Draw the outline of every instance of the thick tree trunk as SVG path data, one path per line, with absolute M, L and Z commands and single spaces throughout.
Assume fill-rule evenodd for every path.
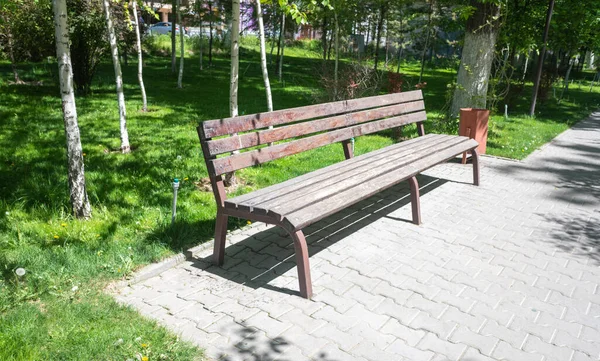
M 282 73 L 284 57 L 285 43 L 285 21 L 286 15 L 283 11 L 281 23 L 282 22 L 280 40 L 281 38 L 281 52 L 278 65 L 278 74 L 279 82 L 282 82 Z
M 460 67 L 458 72 L 457 83 L 450 111 L 451 116 L 457 116 L 461 108 L 467 107 L 480 108 L 485 108 L 489 78 L 494 56 L 494 51 L 498 30 L 497 22 L 499 11 L 498 5 L 491 3 L 482 3 L 477 0 L 471 0 L 471 4 L 476 10 L 467 23 Z
M 80 138 L 73 85 L 73 77 L 69 47 L 69 29 L 67 23 L 67 9 L 65 0 L 53 0 L 53 4 L 55 27 L 55 34 L 57 57 L 62 105 L 67 147 L 68 178 L 70 193 L 70 200 L 73 212 L 75 217 L 87 219 L 91 217 L 91 209 L 86 189 L 84 170 L 83 153 Z
M 267 101 L 267 108 L 269 112 L 273 110 L 272 97 L 270 83 L 268 74 L 266 54 L 265 34 L 263 20 L 262 11 L 260 1 L 262 0 L 256 0 L 257 17 L 259 28 L 260 51 L 261 57 L 261 66 L 265 88 L 266 95 Z
M 212 59 L 213 39 L 213 22 L 212 5 L 212 1 L 209 1 L 209 12 L 210 16 L 209 21 L 209 67 L 212 67 Z
M 172 73 L 176 73 L 176 28 L 177 4 L 177 0 L 172 0 L 172 13 L 171 36 L 171 67 Z
M 181 0 L 177 0 L 177 22 L 179 23 L 180 29 L 180 64 L 178 78 L 177 86 L 178 88 L 182 88 L 182 82 L 184 67 L 184 56 L 185 52 L 184 41 L 184 31 L 183 26 L 181 20 L 181 15 L 180 6 Z
M 387 4 L 383 2 L 380 8 L 380 12 L 378 21 L 377 26 L 376 40 L 374 58 L 374 69 L 377 70 L 378 65 L 379 51 L 381 39 L 381 36 L 383 28 L 383 24 L 385 17 L 387 9 Z
M 115 74 L 117 98 L 118 100 L 120 126 L 121 148 L 121 153 L 130 153 L 130 148 L 126 119 L 126 109 L 123 88 L 123 82 L 116 37 L 110 14 L 110 7 L 109 0 L 103 0 L 103 4 L 111 51 L 112 60 Z
M 137 7 L 137 0 L 132 0 L 133 9 L 134 23 L 135 27 L 136 39 L 136 43 L 138 55 L 138 79 L 142 95 L 142 103 L 143 101 L 142 111 L 145 112 L 147 111 L 147 98 L 143 78 L 143 57 L 141 43 L 141 38 L 138 18 Z

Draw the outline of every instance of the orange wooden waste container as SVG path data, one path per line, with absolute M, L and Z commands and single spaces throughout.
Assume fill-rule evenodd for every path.
M 489 110 L 485 109 L 467 108 L 460 108 L 459 135 L 462 136 L 466 136 L 476 140 L 479 144 L 476 151 L 480 154 L 485 154 L 486 150 L 487 137 L 488 133 Z M 463 154 L 462 164 L 466 163 L 466 153 Z

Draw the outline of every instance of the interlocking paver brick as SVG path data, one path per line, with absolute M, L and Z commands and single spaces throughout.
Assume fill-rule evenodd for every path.
M 398 219 L 410 221 L 409 186 L 403 183 L 309 227 L 305 232 L 309 246 L 314 295 L 313 301 L 297 297 L 298 282 L 292 241 L 285 231 L 273 226 L 257 225 L 228 233 L 225 266 L 211 265 L 211 249 L 193 251 L 196 258 L 123 290 L 116 297 L 120 303 L 132 306 L 206 350 L 207 357 L 235 360 L 325 360 L 409 360 L 446 361 L 459 358 L 468 361 L 509 360 L 600 360 L 600 271 L 595 228 L 600 222 L 596 175 L 600 170 L 600 152 L 593 151 L 600 136 L 600 114 L 594 119 L 578 125 L 520 163 L 482 156 L 481 187 L 471 186 L 471 167 L 451 162 L 433 168 L 418 177 L 423 189 L 421 203 L 424 224 L 418 227 Z
M 422 330 L 417 330 L 406 326 L 399 322 L 395 319 L 391 319 L 380 329 L 380 333 L 385 334 L 389 334 L 394 336 L 399 339 L 403 340 L 407 345 L 415 347 L 421 339 L 425 336 L 426 332 Z
M 468 346 L 464 344 L 460 344 L 454 343 L 444 340 L 439 339 L 435 334 L 427 333 L 417 346 L 417 348 L 432 351 L 437 354 L 444 356 L 449 360 L 458 360 L 460 357 L 466 350 Z
M 347 331 L 342 331 L 336 327 L 332 323 L 320 328 L 313 332 L 314 336 L 328 339 L 337 345 L 341 349 L 347 352 L 351 350 L 355 346 L 362 341 L 362 337 L 351 333 Z
M 436 354 L 430 351 L 425 351 L 408 345 L 401 340 L 397 340 L 384 350 L 398 355 L 408 360 L 415 361 L 428 361 Z
M 525 352 L 519 349 L 513 347 L 509 344 L 501 340 L 498 344 L 492 355 L 496 359 L 500 360 L 513 361 L 521 361 L 525 360 L 530 361 L 543 361 L 544 355 Z
M 498 337 L 490 336 L 484 336 L 475 332 L 468 328 L 461 325 L 456 328 L 449 338 L 451 342 L 455 343 L 468 345 L 476 349 L 480 353 L 486 356 L 490 356 L 493 350 L 499 341 Z

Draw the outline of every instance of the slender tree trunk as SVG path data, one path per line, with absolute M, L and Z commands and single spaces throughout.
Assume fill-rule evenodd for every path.
M 210 15 L 209 22 L 209 67 L 212 67 L 212 59 L 213 39 L 213 20 L 212 5 L 212 1 L 209 1 L 209 17 Z
M 238 88 L 239 66 L 239 47 L 240 17 L 240 0 L 232 0 L 232 6 L 231 39 L 231 63 L 230 86 L 230 116 L 234 117 L 238 116 Z
M 546 51 L 546 46 L 553 9 L 555 0 L 549 0 L 549 3 L 547 12 L 545 28 L 542 41 L 542 47 L 539 54 L 536 75 L 534 81 L 533 91 L 529 114 L 530 116 L 534 116 L 535 112 L 536 104 L 541 76 L 542 74 L 544 59 Z
M 483 4 L 477 0 L 471 0 L 471 5 L 476 9 L 473 15 L 468 19 L 460 67 L 458 72 L 457 83 L 450 111 L 451 116 L 457 116 L 461 108 L 467 107 L 480 108 L 486 108 L 488 83 L 494 56 L 494 49 L 498 32 L 499 5 L 491 2 Z
M 278 25 L 277 17 L 275 16 L 273 16 L 274 20 L 273 21 L 272 31 L 271 38 L 271 47 L 270 54 L 269 65 L 272 65 L 273 63 L 273 54 L 276 41 L 275 41 L 277 30 L 277 23 Z
M 402 15 L 401 13 L 400 20 L 400 39 L 398 52 L 397 61 L 397 68 L 396 73 L 399 73 L 400 71 L 401 56 L 403 48 L 403 39 L 404 41 L 403 30 Z
M 69 46 L 69 29 L 67 23 L 67 9 L 65 0 L 53 0 L 53 6 L 55 26 L 55 33 L 56 47 L 63 115 L 67 146 L 68 180 L 70 192 L 70 201 L 74 217 L 86 219 L 91 217 L 91 209 L 86 189 L 83 156 L 79 130 L 73 84 L 73 76 Z
M 322 37 L 323 55 L 323 60 L 325 61 L 327 58 L 327 18 L 328 17 L 324 16 L 322 26 L 322 34 L 321 39 Z
M 381 38 L 381 34 L 383 29 L 383 23 L 384 21 L 387 8 L 387 4 L 383 3 L 382 4 L 380 8 L 380 12 L 378 21 L 377 26 L 376 42 L 374 58 L 374 69 L 377 70 L 378 65 L 379 51 Z
M 338 85 L 339 87 L 338 80 L 339 55 L 339 25 L 337 13 L 337 9 L 334 9 L 335 32 L 335 55 L 334 78 L 334 97 L 333 101 L 338 99 L 338 90 L 339 92 Z
M 132 1 L 133 10 L 134 22 L 136 37 L 136 43 L 138 55 L 138 79 L 142 95 L 142 103 L 143 101 L 142 111 L 145 112 L 147 111 L 147 98 L 143 78 L 143 57 L 141 43 L 141 38 L 138 18 L 137 7 L 137 0 Z
M 203 70 L 203 36 L 202 27 L 203 25 L 201 20 L 200 22 L 200 33 L 199 42 L 200 40 L 199 48 L 200 46 L 199 55 L 199 62 L 200 70 Z
M 280 21 L 279 24 L 279 33 L 277 47 L 276 62 L 276 66 L 278 70 L 281 58 L 281 50 L 282 42 L 284 34 L 283 27 L 285 25 L 284 23 Z M 285 16 L 284 14 L 282 18 Z
M 267 66 L 266 52 L 265 35 L 263 20 L 262 11 L 260 1 L 262 0 L 256 0 L 257 17 L 259 28 L 260 51 L 261 57 L 261 65 L 266 94 L 267 102 L 267 108 L 269 112 L 273 110 L 272 96 Z
M 528 68 L 529 58 L 529 54 L 526 54 L 525 57 L 525 61 L 522 76 L 521 81 L 524 82 L 525 80 Z
M 284 58 L 285 42 L 285 21 L 286 15 L 283 11 L 281 23 L 282 22 L 281 30 L 282 29 L 280 37 L 281 41 L 281 52 L 279 60 L 278 69 L 278 74 L 279 82 L 282 82 L 282 71 Z
M 110 7 L 109 0 L 103 0 L 103 4 L 111 51 L 116 83 L 116 89 L 118 102 L 120 123 L 121 151 L 123 153 L 130 153 L 130 148 L 126 119 L 126 109 L 123 88 L 123 82 L 116 37 L 110 14 Z
M 230 117 L 238 117 L 238 91 L 239 69 L 239 44 L 240 22 L 240 0 L 232 0 L 232 10 L 231 33 L 231 60 L 230 83 Z M 224 181 L 227 186 L 235 186 L 237 182 L 235 172 L 225 174 Z M 231 134 L 236 135 L 237 133 Z
M 334 41 L 335 30 L 334 28 L 331 32 L 329 40 L 327 56 L 327 60 L 331 60 L 331 52 L 333 47 Z
M 177 0 L 172 0 L 172 13 L 171 36 L 171 67 L 172 73 L 176 73 L 176 29 L 177 5 Z
M 566 90 L 567 91 L 568 91 L 569 85 L 570 76 L 573 66 L 575 59 L 574 57 L 569 57 L 569 66 L 566 73 L 565 77 L 564 86 L 561 92 L 560 98 L 559 102 L 560 101 L 562 100 Z
M 7 43 L 7 49 L 11 64 L 11 68 L 14 76 L 14 82 L 17 84 L 21 84 L 24 82 L 20 80 L 17 69 L 14 55 L 13 46 L 13 37 L 11 25 L 10 21 L 3 16 L 3 20 L 5 24 Z
M 177 87 L 181 89 L 182 87 L 182 81 L 184 69 L 184 56 L 185 52 L 184 41 L 184 31 L 181 19 L 181 13 L 180 8 L 181 0 L 177 0 L 177 22 L 179 23 L 180 29 L 180 64 L 178 78 Z
M 421 60 L 421 67 L 418 84 L 419 82 L 421 84 L 424 71 L 425 63 L 425 58 L 427 50 L 428 50 L 431 32 L 431 24 L 433 9 L 433 0 L 430 0 L 430 6 L 428 15 L 428 19 L 426 31 L 426 40 L 424 48 L 422 53 Z

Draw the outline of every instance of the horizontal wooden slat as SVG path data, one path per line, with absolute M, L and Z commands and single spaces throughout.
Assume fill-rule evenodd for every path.
M 211 140 L 206 142 L 211 156 L 242 149 L 279 141 L 295 137 L 307 135 L 323 131 L 350 126 L 382 118 L 399 115 L 424 110 L 424 102 L 421 100 L 377 108 L 325 118 L 299 123 L 261 131 L 237 135 L 225 138 Z
M 314 203 L 285 216 L 286 220 L 294 226 L 296 230 L 301 229 L 306 226 L 324 218 L 351 205 L 367 198 L 375 194 L 415 175 L 435 165 L 452 158 L 466 150 L 472 149 L 478 146 L 477 142 L 472 139 L 442 151 L 431 154 L 394 172 L 389 172 L 351 188 L 340 192 L 330 197 L 325 201 Z
M 283 190 L 298 186 L 300 183 L 307 184 L 312 184 L 319 181 L 323 177 L 335 170 L 340 171 L 354 167 L 354 162 L 368 162 L 372 160 L 387 156 L 391 153 L 399 151 L 418 142 L 434 139 L 444 135 L 429 134 L 422 137 L 414 138 L 367 153 L 355 157 L 350 161 L 336 163 L 324 168 L 319 169 L 271 186 L 264 188 L 227 200 L 226 205 L 230 207 L 239 204 L 247 204 L 257 198 L 265 199 L 265 197 L 271 198 L 272 193 L 278 193 Z
M 407 161 L 413 158 L 423 150 L 429 150 L 435 146 L 440 146 L 446 142 L 450 141 L 457 142 L 457 137 L 445 135 L 437 135 L 432 137 L 420 138 L 416 138 L 419 142 L 413 142 L 411 146 L 398 147 L 392 146 L 385 148 L 394 148 L 390 151 L 376 156 L 362 157 L 360 156 L 341 163 L 347 166 L 335 169 L 333 166 L 325 167 L 329 171 L 321 173 L 321 175 L 310 178 L 302 182 L 295 182 L 293 185 L 291 181 L 283 182 L 288 186 L 274 191 L 271 187 L 260 196 L 252 198 L 241 202 L 235 198 L 230 202 L 236 202 L 239 208 L 251 211 L 258 210 L 268 210 L 283 203 L 295 200 L 296 198 L 307 197 L 313 192 L 345 181 L 357 175 L 364 175 L 364 173 L 375 168 L 383 168 L 402 158 Z M 369 155 L 372 153 L 368 153 L 364 155 Z
M 208 139 L 219 136 L 258 129 L 315 118 L 328 116 L 371 108 L 423 99 L 420 89 L 415 91 L 383 95 L 314 105 L 249 115 L 206 121 L 201 124 L 204 130 L 204 136 Z
M 277 145 L 260 149 L 250 151 L 212 160 L 216 174 L 219 175 L 266 162 L 326 145 L 359 136 L 373 133 L 387 129 L 426 120 L 426 113 L 423 111 L 401 116 L 394 117 L 341 129 L 332 131 Z
M 284 216 L 296 210 L 321 201 L 327 202 L 326 200 L 336 194 L 380 176 L 389 172 L 394 172 L 433 153 L 440 152 L 465 142 L 469 138 L 448 137 L 443 142 L 423 147 L 418 148 L 411 152 L 403 153 L 389 159 L 384 159 L 379 162 L 373 164 L 369 164 L 361 169 L 353 170 L 341 173 L 341 177 L 337 177 L 336 171 L 331 174 L 331 179 L 324 179 L 314 187 L 306 188 L 255 205 L 253 211 L 265 214 L 272 212 Z

